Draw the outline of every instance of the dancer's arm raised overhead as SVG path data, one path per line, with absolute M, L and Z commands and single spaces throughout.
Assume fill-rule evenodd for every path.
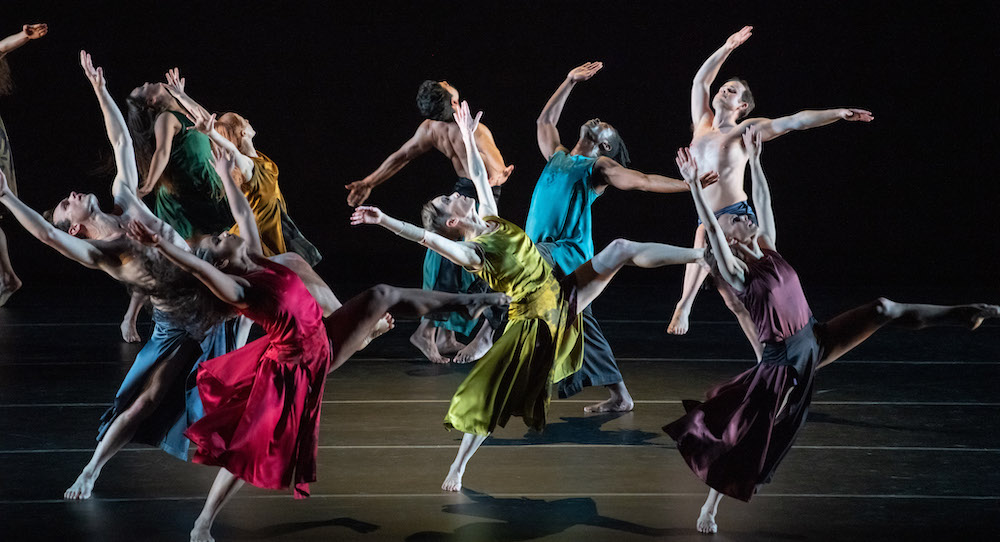
M 201 259 L 190 252 L 164 240 L 141 222 L 134 220 L 129 223 L 128 230 L 128 237 L 144 245 L 158 249 L 167 258 L 183 270 L 192 274 L 204 284 L 221 300 L 238 308 L 246 308 L 245 298 L 247 282 L 243 278 L 225 273 L 206 261 Z
M 722 65 L 732 52 L 746 41 L 752 34 L 753 26 L 745 26 L 739 31 L 731 35 L 723 46 L 713 53 L 702 65 L 694 77 L 691 94 L 691 110 L 692 122 L 697 127 L 705 118 L 710 123 L 714 116 L 712 108 L 711 92 L 710 88 Z
M 197 122 L 197 119 L 205 119 L 211 115 L 208 110 L 190 97 L 186 92 L 186 79 L 180 76 L 179 69 L 175 67 L 165 74 L 165 87 L 172 96 L 181 104 L 193 121 Z M 229 140 L 214 129 L 206 133 L 214 144 L 224 149 L 235 158 L 235 163 L 243 175 L 245 179 L 251 179 L 253 175 L 254 164 L 250 157 L 245 155 Z
M 566 78 L 547 102 L 536 121 L 536 130 L 539 149 L 546 160 L 550 159 L 554 152 L 562 147 L 558 131 L 557 124 L 566 101 L 574 86 L 579 82 L 588 80 L 604 67 L 602 62 L 588 62 L 575 68 L 568 73 Z
M 758 222 L 759 240 L 766 243 L 767 248 L 776 249 L 776 233 L 774 216 L 769 186 L 761 165 L 762 138 L 761 134 L 756 128 L 752 127 L 746 130 L 743 135 L 743 142 L 748 155 L 751 174 L 751 193 Z
M 47 24 L 41 23 L 39 24 L 27 24 L 22 26 L 22 31 L 4 38 L 0 42 L 0 59 L 10 52 L 22 46 L 31 40 L 37 39 L 47 34 L 48 29 Z
M 239 229 L 240 235 L 246 242 L 248 253 L 255 256 L 262 256 L 263 252 L 259 232 L 254 213 L 246 197 L 236 184 L 230 173 L 236 165 L 235 158 L 242 155 L 236 150 L 230 153 L 221 148 L 214 151 L 215 161 L 215 168 L 221 179 L 226 195 L 230 210 Z M 216 117 L 202 110 L 193 114 L 193 119 L 196 124 L 194 128 L 205 134 L 217 133 L 214 128 Z
M 699 180 L 697 165 L 688 148 L 683 148 L 678 151 L 676 161 L 680 171 L 691 188 L 691 192 L 698 215 L 704 225 L 707 239 L 718 262 L 718 267 L 723 279 L 738 291 L 744 290 L 746 266 L 732 251 L 712 209 L 707 205 Z
M 475 138 L 475 134 L 479 125 L 479 121 L 483 114 L 481 110 L 473 119 L 470 113 L 467 101 L 463 101 L 458 111 L 454 115 L 458 126 L 462 134 L 467 156 L 469 173 L 475 187 L 479 201 L 478 210 L 479 217 L 496 216 L 498 207 L 491 188 L 486 167 L 478 148 Z M 509 176 L 514 166 L 509 166 L 500 173 Z

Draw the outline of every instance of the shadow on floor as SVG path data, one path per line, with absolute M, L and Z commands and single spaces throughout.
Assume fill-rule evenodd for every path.
M 275 537 L 287 535 L 313 529 L 328 527 L 344 527 L 361 534 L 371 533 L 380 528 L 376 525 L 347 517 L 341 517 L 327 520 L 282 523 L 254 530 L 245 530 L 229 526 L 229 528 L 219 528 L 218 539 L 269 539 Z M 224 532 L 231 531 L 231 533 Z
M 522 439 L 503 439 L 494 437 L 486 441 L 486 446 L 514 446 L 551 444 L 560 443 L 598 445 L 654 445 L 650 440 L 662 435 L 636 429 L 620 429 L 608 431 L 601 430 L 601 425 L 624 416 L 630 416 L 631 413 L 614 412 L 580 417 L 560 417 L 561 422 L 548 424 L 543 432 L 528 431 Z

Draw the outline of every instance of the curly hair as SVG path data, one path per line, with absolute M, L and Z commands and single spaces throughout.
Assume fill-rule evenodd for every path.
M 624 167 L 628 167 L 631 161 L 629 153 L 624 141 L 621 136 L 617 128 L 612 127 L 614 133 L 614 137 L 610 138 L 608 142 L 612 147 L 608 155 L 611 158 Z
M 418 109 L 423 117 L 428 119 L 440 121 L 449 122 L 454 120 L 454 111 L 451 105 L 452 96 L 438 81 L 430 80 L 426 80 L 419 86 L 416 102 Z

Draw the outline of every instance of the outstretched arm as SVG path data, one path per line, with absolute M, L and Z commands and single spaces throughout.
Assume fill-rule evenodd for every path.
M 719 225 L 714 213 L 705 200 L 698 177 L 697 165 L 689 149 L 683 148 L 678 151 L 676 161 L 679 169 L 690 187 L 697 213 L 705 228 L 706 239 L 709 243 L 718 262 L 718 268 L 725 281 L 738 291 L 744 290 L 746 265 L 734 255 Z
M 349 192 L 347 199 L 348 205 L 355 206 L 363 204 L 369 196 L 372 189 L 386 181 L 414 159 L 430 150 L 434 146 L 430 128 L 432 120 L 425 120 L 420 125 L 413 136 L 396 151 L 389 156 L 377 169 L 362 180 L 345 185 Z
M 539 149 L 547 161 L 561 145 L 560 138 L 556 126 L 566 101 L 573 88 L 578 82 L 588 80 L 604 67 L 602 62 L 588 62 L 571 70 L 565 79 L 545 105 L 536 122 L 536 130 Z
M 776 249 L 776 233 L 774 215 L 768 183 L 763 171 L 761 161 L 762 137 L 759 131 L 752 127 L 746 130 L 743 135 L 743 141 L 749 157 L 752 185 L 752 197 L 759 225 L 759 233 L 761 238 L 765 239 L 771 249 Z
M 467 101 L 463 101 L 458 111 L 454 116 L 461 132 L 465 146 L 470 176 L 476 190 L 479 202 L 478 211 L 480 217 L 491 216 L 496 216 L 498 212 L 495 198 L 492 192 L 486 168 L 478 149 L 474 135 L 477 129 L 482 114 L 481 110 L 473 119 L 470 113 Z
M 19 200 L 10 190 L 5 175 L 0 170 L 0 202 L 9 209 L 11 213 L 26 230 L 43 243 L 53 248 L 68 258 L 90 268 L 99 269 L 107 261 L 102 252 L 89 242 L 75 237 L 55 227 L 39 214 Z
M 198 118 L 206 118 L 211 115 L 207 110 L 186 93 L 186 79 L 179 75 L 179 68 L 174 67 L 165 74 L 165 86 L 170 94 L 174 97 L 189 114 L 193 121 Z M 213 129 L 208 135 L 214 144 L 223 148 L 229 153 L 235 157 L 236 164 L 246 179 L 252 179 L 254 164 L 250 158 L 242 154 L 234 144 Z
M 703 117 L 713 113 L 711 106 L 710 88 L 722 65 L 728 57 L 736 48 L 744 43 L 752 34 L 752 26 L 745 26 L 739 31 L 731 35 L 723 46 L 713 53 L 702 65 L 694 77 L 691 94 L 691 110 L 692 122 L 697 126 Z
M 471 269 L 478 269 L 483 263 L 479 254 L 474 248 L 472 243 L 454 241 L 419 227 L 388 216 L 376 207 L 368 206 L 358 206 L 351 216 L 351 225 L 370 224 L 378 224 L 403 238 L 417 243 L 437 252 L 444 257 L 456 264 Z
M 141 222 L 133 220 L 129 224 L 128 236 L 139 243 L 156 248 L 173 263 L 185 271 L 191 273 L 210 289 L 221 300 L 238 308 L 246 308 L 245 297 L 246 293 L 243 283 L 237 277 L 225 273 L 190 252 L 164 240 Z
M 608 184 L 621 190 L 635 190 L 658 193 L 673 193 L 690 191 L 686 181 L 653 174 L 647 174 L 621 166 L 618 162 L 602 155 L 595 164 L 595 169 Z
M 215 168 L 222 182 L 230 209 L 242 237 L 247 245 L 248 252 L 252 255 L 262 256 L 263 254 L 259 231 L 253 211 L 246 197 L 237 185 L 232 177 L 231 172 L 235 166 L 234 157 L 240 153 L 230 154 L 222 149 L 217 149 L 213 151 L 215 159 Z M 207 115 L 200 112 L 194 114 L 195 129 L 206 134 L 214 132 L 215 115 Z
M 48 29 L 46 24 L 42 23 L 40 24 L 31 24 L 23 25 L 22 31 L 0 40 L 0 58 L 12 51 L 22 46 L 31 40 L 39 38 L 47 34 Z
M 827 125 L 840 120 L 870 122 L 874 119 L 873 114 L 867 110 L 851 108 L 839 108 L 824 110 L 805 110 L 795 114 L 774 119 L 758 118 L 744 121 L 745 127 L 754 126 L 759 130 L 763 141 L 768 141 L 794 130 L 802 130 Z

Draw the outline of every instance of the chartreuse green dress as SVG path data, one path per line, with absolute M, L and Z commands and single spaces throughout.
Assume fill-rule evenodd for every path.
M 485 221 L 498 225 L 495 230 L 470 240 L 484 260 L 480 270 L 470 270 L 486 281 L 492 290 L 511 296 L 506 330 L 487 353 L 480 359 L 454 395 L 444 422 L 446 428 L 486 436 L 498 426 L 504 427 L 511 416 L 521 416 L 528 427 L 537 430 L 544 429 L 551 385 L 580 369 L 584 347 L 581 316 L 577 312 L 575 283 L 572 275 L 562 282 L 556 280 L 550 267 L 521 228 L 499 217 L 489 216 Z

